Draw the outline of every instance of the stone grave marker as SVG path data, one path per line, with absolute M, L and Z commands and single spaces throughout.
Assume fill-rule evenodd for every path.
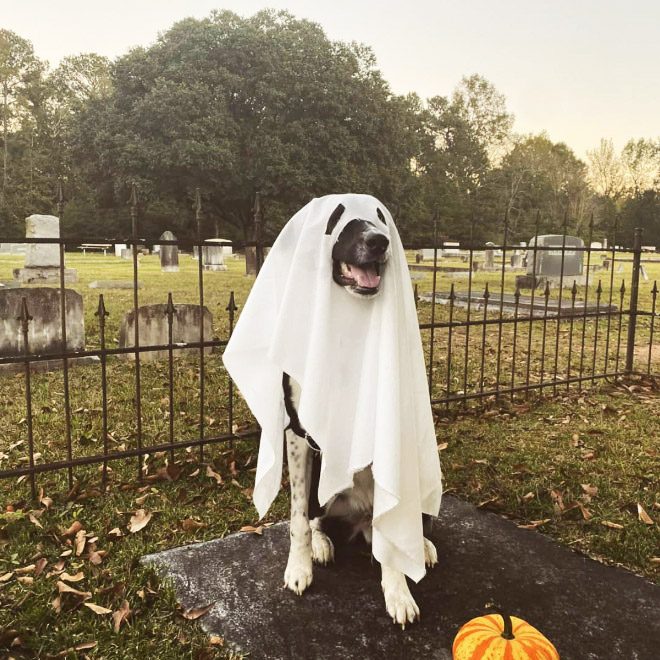
M 13 273 L 14 279 L 23 284 L 34 283 L 60 282 L 60 251 L 59 244 L 50 244 L 32 243 L 27 246 L 25 267 L 14 269 Z M 26 220 L 26 238 L 60 238 L 59 225 L 59 217 L 48 215 L 30 215 Z M 73 283 L 77 281 L 77 270 L 69 268 L 64 268 L 64 283 Z
M 159 247 L 161 266 L 162 272 L 179 272 L 178 245 L 160 245 Z M 165 231 L 159 238 L 163 240 L 176 240 L 176 236 L 170 231 Z
M 484 267 L 485 269 L 489 269 L 494 268 L 494 249 L 493 251 L 494 244 L 490 242 L 486 243 Z
M 582 239 L 574 236 L 552 235 L 545 235 L 531 238 L 529 247 L 539 246 L 551 249 L 537 250 L 535 262 L 533 250 L 528 250 L 526 275 L 548 280 L 559 281 L 562 275 L 562 245 L 564 246 L 563 267 L 563 279 L 569 278 L 570 284 L 575 279 L 578 285 L 584 285 L 583 264 L 583 250 L 578 248 L 584 248 L 584 243 Z
M 89 284 L 89 288 L 110 289 L 133 289 L 133 281 L 109 280 L 111 281 L 94 281 Z M 137 286 L 138 289 L 144 289 L 143 281 L 138 281 Z
M 166 304 L 155 304 L 138 307 L 139 339 L 140 346 L 159 346 L 168 344 L 168 321 Z M 200 342 L 200 323 L 202 319 L 199 305 L 193 304 L 175 304 L 173 320 L 173 343 L 187 343 Z M 126 313 L 120 330 L 119 343 L 120 348 L 134 347 L 135 327 L 135 310 L 132 309 Z M 203 310 L 204 340 L 211 340 L 213 336 L 213 322 L 212 315 L 208 308 L 204 306 Z M 169 354 L 168 350 L 142 352 L 139 360 L 146 362 L 168 359 Z M 192 356 L 199 355 L 199 348 L 184 348 L 173 350 L 174 357 Z M 128 359 L 135 359 L 134 353 L 128 353 L 121 356 Z M 212 347 L 205 347 L 204 352 L 209 355 L 212 351 Z
M 215 245 L 206 245 L 202 247 L 203 261 L 203 266 L 204 270 L 215 271 L 223 271 L 227 270 L 227 266 L 224 263 L 224 246 L 225 240 L 220 238 L 211 238 L 206 241 L 216 243 Z
M 114 252 L 116 257 L 121 257 L 122 255 L 122 251 L 126 249 L 128 245 L 120 243 L 116 243 L 114 246 Z
M 24 355 L 22 327 L 20 319 L 23 298 L 26 299 L 28 312 L 32 318 L 28 325 L 28 346 L 30 354 L 62 353 L 65 349 L 69 352 L 85 350 L 85 340 L 82 296 L 73 290 L 65 289 L 65 304 L 67 344 L 65 348 L 62 339 L 61 310 L 61 294 L 57 288 L 45 287 L 28 288 L 24 287 L 6 289 L 0 286 L 0 357 L 14 357 Z M 31 363 L 30 370 L 45 371 L 61 368 L 62 359 L 54 358 L 47 360 Z M 24 364 L 0 364 L 0 376 L 24 371 Z M 69 358 L 69 365 L 95 363 L 99 359 L 95 357 Z

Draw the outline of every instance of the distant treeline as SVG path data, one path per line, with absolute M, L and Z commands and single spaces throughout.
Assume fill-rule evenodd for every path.
M 369 47 L 329 40 L 319 25 L 282 12 L 264 11 L 246 19 L 227 11 L 216 11 L 204 20 L 188 18 L 177 23 L 148 48 L 136 48 L 113 61 L 91 53 L 67 57 L 53 70 L 37 57 L 31 43 L 10 31 L 0 29 L 0 58 L 2 173 L 0 192 L 0 234 L 21 236 L 27 214 L 53 211 L 58 179 L 63 181 L 65 203 L 64 235 L 121 236 L 131 229 L 127 205 L 131 182 L 138 184 L 141 235 L 156 236 L 168 228 L 183 238 L 195 233 L 193 203 L 196 187 L 202 191 L 204 236 L 217 234 L 237 240 L 251 239 L 254 195 L 262 192 L 266 233 L 272 238 L 289 216 L 310 198 L 332 192 L 368 192 L 381 198 L 393 211 L 406 241 L 430 242 L 435 216 L 439 233 L 454 239 L 501 240 L 506 214 L 510 240 L 528 240 L 538 217 L 542 233 L 559 231 L 566 216 L 569 231 L 587 237 L 590 217 L 594 217 L 594 239 L 612 235 L 615 214 L 620 216 L 618 242 L 630 242 L 633 226 L 645 227 L 645 243 L 660 243 L 659 153 L 658 140 L 630 141 L 619 155 L 606 139 L 581 162 L 566 144 L 552 142 L 546 134 L 517 136 L 503 95 L 479 74 L 463 78 L 450 95 L 421 100 L 417 95 L 395 96 L 382 76 Z

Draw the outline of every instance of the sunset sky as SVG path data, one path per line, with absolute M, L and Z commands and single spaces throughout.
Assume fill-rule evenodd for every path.
M 265 7 L 289 10 L 292 14 L 318 22 L 331 39 L 367 43 L 375 52 L 379 67 L 395 93 L 418 92 L 423 98 L 449 94 L 462 76 L 479 72 L 506 96 L 509 110 L 516 115 L 515 130 L 521 133 L 546 131 L 552 140 L 566 142 L 582 158 L 586 150 L 597 146 L 601 137 L 612 138 L 619 150 L 629 138 L 660 137 L 660 3 L 644 0 L 472 0 L 468 3 L 442 0 L 409 0 L 387 7 L 382 1 L 338 0 L 321 2 L 313 0 L 228 0 L 220 3 L 209 0 L 94 0 L 32 0 L 3 11 L 1 25 L 32 41 L 37 55 L 55 65 L 63 56 L 92 51 L 112 58 L 137 45 L 150 45 L 162 31 L 186 16 L 206 17 L 212 9 L 229 9 L 248 16 Z

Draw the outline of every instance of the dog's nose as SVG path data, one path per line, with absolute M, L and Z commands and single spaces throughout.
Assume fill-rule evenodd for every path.
M 372 253 L 382 254 L 386 251 L 389 244 L 389 239 L 383 233 L 372 231 L 365 235 L 365 244 Z

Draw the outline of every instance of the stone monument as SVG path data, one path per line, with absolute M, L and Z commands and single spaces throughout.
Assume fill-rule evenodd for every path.
M 213 245 L 204 245 L 202 249 L 203 261 L 203 269 L 211 271 L 223 271 L 227 270 L 227 266 L 224 263 L 224 247 L 225 239 L 217 238 L 213 238 L 211 239 L 207 239 L 207 243 L 216 243 Z
M 204 323 L 204 336 L 206 341 L 211 341 L 213 337 L 213 318 L 209 309 L 205 306 L 202 313 L 198 304 L 174 304 L 172 335 L 174 343 L 194 343 L 200 341 L 200 322 Z M 169 329 L 168 327 L 167 304 L 155 304 L 139 307 L 138 311 L 139 327 L 139 340 L 140 346 L 163 346 L 168 344 Z M 119 342 L 119 348 L 134 347 L 135 327 L 135 309 L 126 312 L 120 331 Z M 145 351 L 140 354 L 140 360 L 147 362 L 168 359 L 169 353 L 167 349 L 157 351 Z M 199 348 L 177 348 L 172 351 L 174 356 L 178 357 L 199 355 Z M 121 356 L 127 359 L 135 359 L 134 353 L 126 353 Z M 212 351 L 212 347 L 204 347 L 204 353 L 209 355 Z
M 27 246 L 25 268 L 14 269 L 13 274 L 15 280 L 22 283 L 43 283 L 60 281 L 60 249 L 58 243 L 31 243 Z M 59 217 L 48 215 L 30 215 L 26 220 L 26 238 L 60 238 L 59 223 Z M 73 283 L 77 281 L 77 270 L 69 268 L 64 268 L 64 283 Z
M 65 348 L 62 339 L 61 294 L 58 289 L 49 287 L 22 287 L 4 290 L 0 287 L 0 357 L 16 357 L 23 356 L 25 351 L 20 316 L 24 298 L 31 318 L 28 325 L 28 344 L 29 354 L 36 355 L 59 354 L 66 348 L 68 352 L 85 351 L 85 338 L 82 296 L 73 290 L 65 289 L 65 313 L 67 344 Z M 53 355 L 52 359 L 38 361 L 30 363 L 30 370 L 43 371 L 61 368 L 62 360 Z M 0 366 L 0 376 L 24 371 L 24 363 L 7 363 Z M 69 358 L 69 365 L 94 363 L 98 361 L 97 357 Z
M 159 245 L 160 250 L 159 251 L 160 255 L 161 267 L 162 272 L 179 272 L 178 245 L 169 245 Z M 160 237 L 161 240 L 176 240 L 176 236 L 170 231 L 165 231 Z

